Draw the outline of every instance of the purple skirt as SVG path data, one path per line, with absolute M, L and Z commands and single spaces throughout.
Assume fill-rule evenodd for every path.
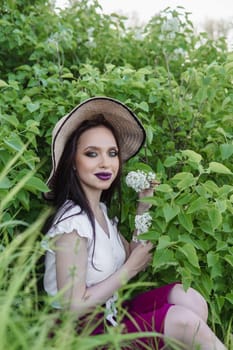
M 123 333 L 150 332 L 156 332 L 162 334 L 164 333 L 164 322 L 168 309 L 173 305 L 168 302 L 169 293 L 176 283 L 172 283 L 140 294 L 133 298 L 132 300 L 124 302 L 122 306 L 126 311 L 125 315 L 120 322 L 123 327 Z M 154 336 L 150 338 L 140 338 L 123 347 L 122 349 L 149 349 L 160 349 L 164 346 L 163 338 L 159 337 L 155 338 Z M 102 322 L 93 330 L 92 335 L 104 334 L 105 330 L 105 323 Z

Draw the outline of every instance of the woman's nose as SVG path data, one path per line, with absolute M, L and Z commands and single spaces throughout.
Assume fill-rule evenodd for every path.
M 100 166 L 104 167 L 108 167 L 109 165 L 110 159 L 108 155 L 104 154 L 102 156 L 101 154 Z

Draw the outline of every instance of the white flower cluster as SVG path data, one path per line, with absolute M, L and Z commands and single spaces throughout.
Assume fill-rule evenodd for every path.
M 164 32 L 179 32 L 180 30 L 180 23 L 178 19 L 176 18 L 172 18 L 168 19 L 165 19 L 161 27 L 161 31 Z
M 137 230 L 137 232 L 138 234 L 147 232 L 149 228 L 151 225 L 152 218 L 150 214 L 147 212 L 143 213 L 145 214 L 140 215 L 136 215 L 135 218 L 135 227 Z
M 152 172 L 145 173 L 145 172 L 141 170 L 137 170 L 137 171 L 130 171 L 126 177 L 126 182 L 127 186 L 132 188 L 137 192 L 147 189 L 150 187 L 150 182 L 154 180 L 156 178 L 156 174 Z

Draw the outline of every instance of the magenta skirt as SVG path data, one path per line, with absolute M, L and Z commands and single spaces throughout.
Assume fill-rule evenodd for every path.
M 168 310 L 173 304 L 168 303 L 168 295 L 176 283 L 172 283 L 140 294 L 135 297 L 131 300 L 123 303 L 123 308 L 126 309 L 126 314 L 121 321 L 121 326 L 123 323 L 123 333 L 148 332 L 156 332 L 162 334 L 164 333 L 164 322 Z M 163 339 L 160 337 L 156 337 L 150 337 L 140 338 L 132 343 L 122 347 L 122 349 L 149 349 L 161 349 L 164 345 Z M 92 334 L 94 335 L 103 334 L 105 331 L 105 325 L 102 321 L 94 330 Z

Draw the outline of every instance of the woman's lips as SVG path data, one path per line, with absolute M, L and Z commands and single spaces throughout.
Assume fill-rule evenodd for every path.
M 98 179 L 106 181 L 110 179 L 112 175 L 111 173 L 99 172 L 101 173 L 96 173 L 95 175 Z

